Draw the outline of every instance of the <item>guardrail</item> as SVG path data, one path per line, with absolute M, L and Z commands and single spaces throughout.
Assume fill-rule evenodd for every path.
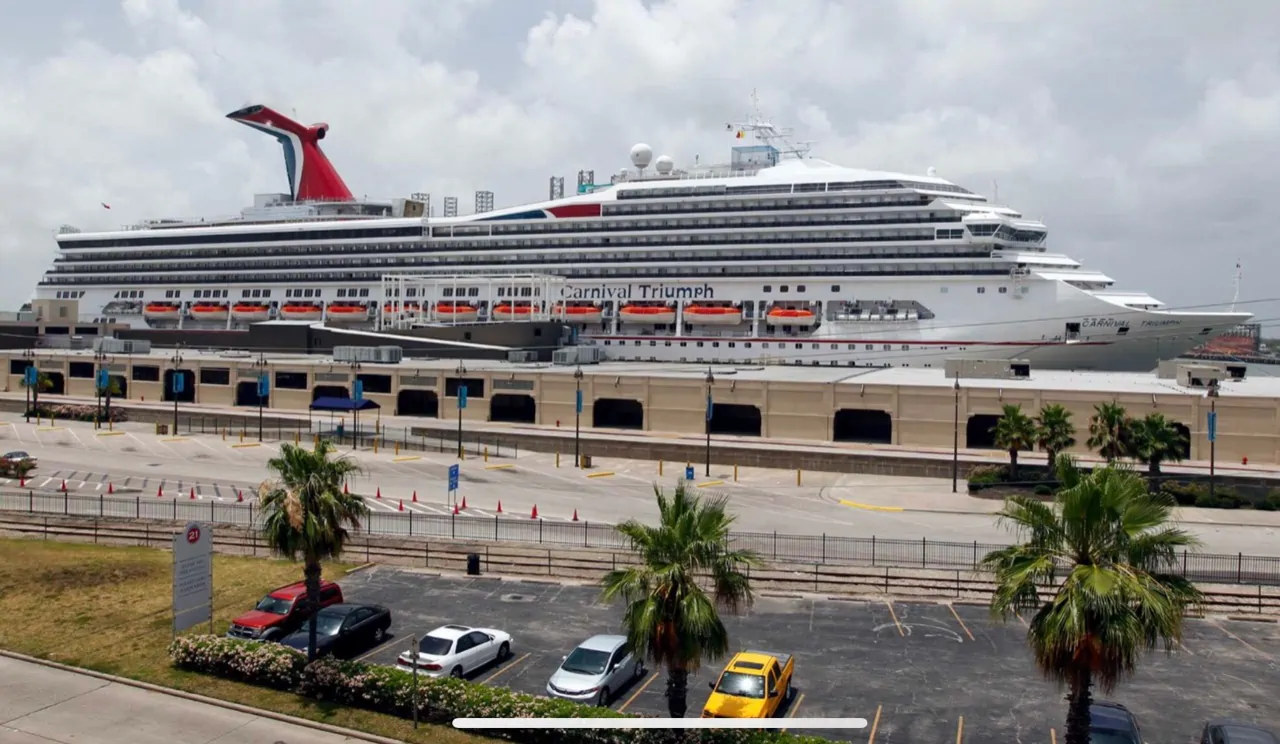
M 636 563 L 636 554 L 626 550 L 611 551 L 567 546 L 545 548 L 509 543 L 479 543 L 443 538 L 402 538 L 366 535 L 347 544 L 347 557 L 368 562 L 426 568 L 449 573 L 465 572 L 470 554 L 480 558 L 481 573 L 597 582 L 608 571 Z M 814 594 L 849 596 L 886 595 L 909 600 L 937 600 L 988 604 L 995 587 L 989 576 L 974 571 L 790 563 L 768 563 L 748 570 L 752 588 L 766 595 L 802 598 Z M 168 521 L 146 523 L 110 518 L 23 514 L 0 516 L 0 533 L 45 539 L 168 548 L 184 523 Z M 1200 585 L 1206 601 L 1200 611 L 1267 617 L 1280 615 L 1280 588 Z M 228 526 L 213 531 L 214 550 L 224 554 L 267 555 L 269 551 L 254 528 Z
M 731 534 L 732 546 L 751 550 L 767 561 L 842 566 L 898 567 L 920 569 L 975 570 L 986 553 L 1005 545 L 975 542 L 866 538 L 842 536 L 736 532 Z M 466 540 L 494 543 L 517 543 L 629 551 L 630 543 L 609 524 L 538 520 L 499 516 L 439 515 L 410 511 L 370 513 L 362 533 L 373 536 Z M 201 521 L 249 528 L 260 526 L 260 514 L 254 502 L 228 502 L 177 498 L 89 496 L 12 489 L 0 492 L 0 511 L 142 520 Z M 1199 583 L 1280 586 L 1280 557 L 1197 553 L 1185 550 L 1167 570 Z

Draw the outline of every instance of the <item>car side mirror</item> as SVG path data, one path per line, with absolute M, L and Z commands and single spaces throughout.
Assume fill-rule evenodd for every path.
M 714 681 L 710 681 L 709 683 L 708 681 L 708 687 L 712 690 L 714 691 L 715 687 L 715 683 Z
M 773 698 L 777 697 L 781 694 L 779 690 L 775 690 L 770 693 L 770 697 Z
M 567 655 L 563 655 L 565 656 L 562 656 L 562 661 L 567 661 Z

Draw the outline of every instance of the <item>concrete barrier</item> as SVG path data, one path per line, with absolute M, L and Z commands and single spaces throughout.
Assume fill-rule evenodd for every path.
M 467 555 L 479 554 L 482 572 L 504 575 L 597 582 L 606 572 L 637 563 L 637 556 L 629 551 L 563 547 L 549 548 L 503 543 L 481 543 L 439 538 L 423 539 L 361 536 L 348 542 L 348 560 L 429 569 L 449 574 L 465 574 Z M 818 594 L 989 603 L 995 586 L 988 575 L 967 571 L 836 565 L 771 563 L 747 570 L 755 591 L 794 596 Z M 122 546 L 171 547 L 172 536 L 184 527 L 183 522 L 27 515 L 1 515 L 0 535 Z M 1200 585 L 1207 601 L 1201 611 L 1267 618 L 1280 617 L 1280 587 Z M 218 525 L 212 538 L 216 552 L 237 555 L 267 556 L 271 554 L 256 530 Z

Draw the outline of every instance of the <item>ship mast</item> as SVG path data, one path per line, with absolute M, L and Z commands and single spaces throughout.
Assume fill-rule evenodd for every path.
M 764 144 L 771 147 L 781 156 L 788 156 L 802 159 L 808 155 L 813 143 L 809 141 L 793 141 L 791 137 L 793 133 L 793 129 L 776 127 L 762 115 L 757 94 L 753 88 L 752 95 L 752 112 L 746 121 L 727 124 L 727 130 L 742 133 L 750 132 L 758 140 Z

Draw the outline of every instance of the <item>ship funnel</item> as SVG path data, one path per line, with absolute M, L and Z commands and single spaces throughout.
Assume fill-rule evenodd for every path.
M 325 123 L 305 126 L 265 106 L 254 105 L 229 113 L 227 117 L 276 138 L 282 146 L 291 196 L 296 201 L 320 200 L 331 201 L 349 201 L 355 199 L 337 171 L 319 147 L 318 142 L 325 137 L 330 125 Z

